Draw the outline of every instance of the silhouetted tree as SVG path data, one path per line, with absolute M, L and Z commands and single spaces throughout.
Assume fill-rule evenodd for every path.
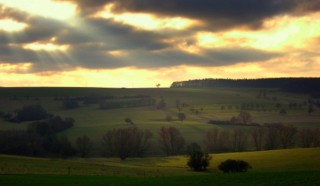
M 183 149 L 185 144 L 185 139 L 181 136 L 180 132 L 177 128 L 173 127 L 165 128 L 167 127 L 162 127 L 159 132 L 159 136 L 158 140 L 161 147 L 161 148 L 165 154 L 169 156 L 172 155 L 176 155 L 182 152 Z
M 171 122 L 172 120 L 172 116 L 168 115 L 167 115 L 165 119 L 167 122 Z
M 195 143 L 193 143 L 189 145 L 187 149 L 189 156 L 189 158 L 187 164 L 189 167 L 195 171 L 205 171 L 209 165 L 210 163 L 211 157 L 208 153 L 204 153 L 199 145 Z
M 151 136 L 152 138 L 152 134 L 151 132 L 147 130 L 143 131 L 139 129 L 134 127 L 129 127 L 131 128 L 109 130 L 103 137 L 102 142 L 107 155 L 110 156 L 116 156 L 120 158 L 121 160 L 125 160 L 128 157 L 140 157 L 144 155 L 149 147 L 149 143 Z
M 73 99 L 67 98 L 63 100 L 63 108 L 68 109 L 74 109 L 79 107 L 78 101 L 75 99 Z
M 297 132 L 297 129 L 292 125 L 283 125 L 281 126 L 280 126 L 278 131 L 279 131 L 280 142 L 281 142 L 283 148 L 285 149 L 290 147 L 293 146 L 294 142 L 294 137 Z
M 125 120 L 126 124 L 130 124 L 133 125 L 134 124 L 132 120 L 129 118 L 125 118 Z
M 234 128 L 233 135 L 233 150 L 236 152 L 241 152 L 245 150 L 247 144 L 247 140 L 248 134 L 244 130 L 240 128 L 236 128 L 235 130 Z
M 251 130 L 251 134 L 254 144 L 255 150 L 258 151 L 262 150 L 264 139 L 264 135 L 265 131 L 264 128 L 259 126 L 260 127 L 256 127 Z
M 89 137 L 85 136 L 81 136 L 83 137 L 78 137 L 76 140 L 76 142 L 77 150 L 81 157 L 87 157 L 91 154 L 92 148 L 92 143 Z
M 165 98 L 161 98 L 156 107 L 158 108 L 156 109 L 162 110 L 166 108 L 166 103 L 164 99 Z
M 240 123 L 244 124 L 248 124 L 252 122 L 252 117 L 250 113 L 244 111 L 240 111 L 239 116 L 238 114 L 238 118 L 240 122 Z
M 186 115 L 183 113 L 178 113 L 178 118 L 181 122 L 182 124 L 183 122 L 186 118 Z
M 42 120 L 48 118 L 49 116 L 49 115 L 45 109 L 40 105 L 27 105 L 29 106 L 25 106 L 21 109 L 18 109 L 16 113 L 16 116 L 14 117 L 16 121 L 22 121 L 20 122 L 29 121 Z
M 224 171 L 222 172 L 226 173 L 233 172 L 231 173 L 240 172 L 247 172 L 248 170 L 248 169 L 252 168 L 248 162 L 241 160 L 233 160 L 229 159 L 225 161 L 220 163 L 219 167 L 218 165 L 219 170 Z

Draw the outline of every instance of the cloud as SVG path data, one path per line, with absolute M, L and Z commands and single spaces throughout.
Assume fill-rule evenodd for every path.
M 298 0 L 230 0 L 174 0 L 128 0 L 122 1 L 114 0 L 104 1 L 114 3 L 117 11 L 146 12 L 166 16 L 180 16 L 205 21 L 208 27 L 213 30 L 217 30 L 240 26 L 247 26 L 253 28 L 259 28 L 261 25 L 263 20 L 277 15 L 284 14 L 306 13 L 320 10 L 319 0 L 308 0 L 304 1 Z

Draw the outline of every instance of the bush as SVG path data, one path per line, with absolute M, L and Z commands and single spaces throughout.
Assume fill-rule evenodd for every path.
M 248 169 L 252 168 L 248 162 L 241 160 L 233 160 L 229 159 L 225 161 L 220 163 L 219 167 L 218 165 L 219 170 L 223 171 L 224 173 L 235 172 L 247 172 L 248 170 Z
M 195 171 L 205 171 L 209 165 L 211 158 L 208 154 L 203 152 L 198 144 L 194 143 L 188 146 L 189 159 L 187 163 L 187 165 Z

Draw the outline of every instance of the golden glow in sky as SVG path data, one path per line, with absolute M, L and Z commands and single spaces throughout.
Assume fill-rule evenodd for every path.
M 144 13 L 116 13 L 112 11 L 112 9 L 114 5 L 113 4 L 109 4 L 105 6 L 104 10 L 103 10 L 95 15 L 98 17 L 102 17 L 106 19 L 112 19 L 117 22 L 124 23 L 122 24 L 127 24 L 140 29 L 150 30 L 165 29 L 172 29 L 181 30 L 186 29 L 194 25 L 199 24 L 199 22 L 194 20 L 189 19 L 180 17 L 158 17 L 155 15 Z
M 165 6 L 159 8 L 154 6 L 138 7 L 125 6 L 127 3 L 120 3 L 103 5 L 103 1 L 96 1 L 92 3 L 88 0 L 0 0 L 0 72 L 1 86 L 72 86 L 111 87 L 154 87 L 158 82 L 163 87 L 168 87 L 174 81 L 207 78 L 256 78 L 279 77 L 319 77 L 320 67 L 320 11 L 306 11 L 303 6 L 300 14 L 284 11 L 278 14 L 267 12 L 263 18 L 253 19 L 243 24 L 242 19 L 234 18 L 232 14 L 222 13 L 218 16 L 219 12 L 212 14 L 214 20 L 208 20 L 207 14 L 197 10 L 176 10 L 173 2 L 165 4 L 159 0 L 153 1 Z M 254 29 L 249 26 L 254 21 L 261 21 L 262 25 Z M 139 6 L 148 4 L 148 0 L 134 5 Z M 168 6 L 171 11 L 163 8 Z
M 50 52 L 57 51 L 65 51 L 69 49 L 69 46 L 67 45 L 58 45 L 50 43 L 30 43 L 32 44 L 27 44 L 23 45 L 23 48 L 26 49 L 37 51 L 46 51 Z
M 76 15 L 76 6 L 70 3 L 66 2 L 58 2 L 51 0 L 0 0 L 0 4 L 2 4 L 8 7 L 20 10 L 31 14 L 60 20 L 66 20 Z
M 20 31 L 26 28 L 27 26 L 27 24 L 18 22 L 11 19 L 4 19 L 0 20 L 0 30 L 2 30 L 7 32 L 11 32 Z
M 315 13 L 310 15 L 302 17 L 279 16 L 265 21 L 264 24 L 264 29 L 256 31 L 240 30 L 235 30 L 225 31 L 220 33 L 200 32 L 196 35 L 197 40 L 200 47 L 210 48 L 229 47 L 235 46 L 244 47 L 250 47 L 258 49 L 274 51 L 279 51 L 291 49 L 297 49 L 306 48 L 312 39 L 320 36 L 320 13 Z

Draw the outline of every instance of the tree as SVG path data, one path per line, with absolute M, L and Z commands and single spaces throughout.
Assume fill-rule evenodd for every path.
M 124 160 L 128 157 L 141 157 L 145 154 L 149 147 L 149 143 L 152 136 L 151 132 L 147 130 L 143 131 L 135 127 L 128 127 L 130 128 L 120 129 L 115 129 L 107 131 L 107 133 L 103 136 L 102 141 L 105 151 L 105 152 L 107 156 L 118 157 L 122 160 Z
M 178 113 L 178 118 L 181 122 L 182 124 L 183 122 L 186 118 L 186 115 L 183 113 Z
M 90 154 L 92 150 L 92 143 L 89 137 L 85 136 L 81 136 L 83 137 L 78 137 L 76 141 L 77 149 L 81 157 L 88 157 Z
M 27 105 L 29 106 L 25 106 L 21 109 L 17 110 L 17 112 L 15 118 L 16 121 L 22 121 L 20 122 L 29 121 L 42 120 L 48 118 L 49 116 L 49 115 L 45 109 L 40 105 Z
M 283 148 L 285 149 L 291 147 L 294 143 L 294 137 L 297 132 L 297 129 L 292 125 L 283 125 L 279 127 L 279 133 L 280 141 L 282 145 Z
M 125 118 L 125 120 L 126 124 L 131 125 L 129 124 L 133 125 L 134 124 L 132 120 L 129 118 Z
M 157 107 L 158 110 L 162 110 L 166 108 L 166 103 L 164 99 L 165 98 L 161 98 L 156 107 Z
M 268 131 L 265 140 L 266 138 L 265 149 L 267 150 L 271 150 L 278 149 L 280 144 L 279 129 L 282 125 L 283 124 L 277 123 L 273 124 L 270 124 L 266 125 Z
M 258 151 L 262 150 L 262 148 L 264 136 L 265 131 L 263 127 L 259 126 L 260 127 L 256 127 L 251 130 L 251 134 L 254 144 L 255 150 Z
M 167 115 L 165 119 L 167 122 L 171 122 L 172 120 L 172 116 L 171 115 Z
M 250 113 L 249 112 L 241 111 L 240 112 L 238 116 L 238 120 L 239 118 L 240 123 L 244 124 L 248 124 L 252 122 L 252 117 Z
M 279 113 L 284 116 L 285 115 L 287 114 L 287 111 L 283 108 L 282 108 Z
M 226 173 L 233 172 L 231 173 L 238 172 L 247 172 L 248 170 L 248 169 L 252 168 L 248 162 L 241 160 L 235 160 L 229 159 L 225 161 L 220 163 L 219 167 L 218 165 L 219 170 L 224 171 L 222 172 Z
M 313 104 L 309 105 L 308 110 L 309 115 L 310 114 L 314 112 L 315 110 L 313 105 L 311 105 Z
M 247 143 L 247 136 L 248 136 L 246 132 L 242 129 L 240 128 L 236 128 L 235 130 L 234 128 L 233 135 L 233 150 L 236 152 L 241 152 L 245 150 Z
M 195 171 L 205 171 L 209 165 L 210 163 L 211 157 L 208 153 L 204 153 L 199 145 L 195 143 L 193 143 L 189 145 L 187 149 L 188 149 L 189 158 L 187 164 L 189 167 Z
M 159 132 L 159 136 L 158 140 L 161 148 L 165 154 L 169 156 L 172 155 L 176 155 L 182 152 L 183 149 L 185 144 L 185 139 L 181 136 L 180 132 L 177 128 L 173 127 L 165 128 L 167 127 L 162 127 Z
M 78 101 L 75 99 L 73 99 L 67 98 L 63 100 L 63 108 L 68 109 L 74 109 L 79 107 Z

